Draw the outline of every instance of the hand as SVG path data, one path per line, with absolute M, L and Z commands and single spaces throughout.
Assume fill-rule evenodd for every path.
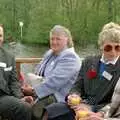
M 32 96 L 26 96 L 21 99 L 22 100 L 31 104 L 33 104 L 33 100 L 34 101 Z
M 82 119 L 82 120 L 104 120 L 104 118 L 100 116 L 100 114 L 97 113 L 94 113 L 94 112 L 89 112 L 89 115 L 88 116 Z M 81 119 L 80 120 L 81 120 Z
M 25 95 L 29 96 L 30 94 L 30 96 L 33 95 L 33 89 L 30 85 L 26 84 L 21 87 L 22 91 L 24 94 Z

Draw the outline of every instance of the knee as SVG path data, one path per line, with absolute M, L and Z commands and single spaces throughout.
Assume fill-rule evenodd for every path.
M 24 118 L 24 120 L 31 117 L 31 112 L 32 108 L 31 110 L 31 105 L 20 100 L 20 99 L 10 96 L 7 96 L 3 97 L 1 101 L 2 101 L 3 104 L 1 106 L 0 111 L 3 116 L 8 117 L 19 120 L 21 120 L 21 118 Z
M 32 116 L 32 111 L 31 106 L 27 103 L 22 102 L 20 103 L 16 106 L 16 109 L 14 109 L 14 115 L 17 117 L 14 119 L 18 119 L 21 120 L 19 119 L 24 118 L 24 120 L 30 120 Z
M 24 113 L 29 113 L 27 112 L 31 113 L 32 111 L 32 106 L 28 103 L 22 102 L 24 103 L 21 102 L 18 106 L 18 110 Z

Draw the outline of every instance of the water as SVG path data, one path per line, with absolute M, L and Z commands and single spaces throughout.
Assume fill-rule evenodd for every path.
M 15 43 L 11 43 L 9 44 L 5 44 L 5 48 L 9 50 L 12 54 L 14 54 L 15 57 L 42 57 L 44 53 L 48 48 L 47 46 L 40 46 L 34 45 L 30 44 L 32 45 L 28 44 Z
M 5 48 L 11 52 L 15 57 L 43 57 L 44 53 L 50 48 L 46 46 L 44 46 L 32 45 L 17 43 L 8 43 L 10 44 L 5 44 Z M 85 48 L 79 47 L 80 46 L 75 46 L 75 49 L 77 53 L 78 53 L 81 58 L 84 58 L 89 55 L 93 55 L 98 53 L 98 50 L 93 46 L 95 45 L 90 45 Z M 34 64 L 22 64 L 21 67 L 22 72 L 23 72 L 26 78 L 27 74 L 27 73 L 32 72 L 33 74 L 35 66 Z
M 48 46 L 32 45 L 34 44 L 29 45 L 31 44 L 25 44 L 17 43 L 13 44 L 15 43 L 11 44 L 6 44 L 5 46 L 11 53 L 15 55 L 15 57 L 42 57 L 44 54 L 49 48 Z M 79 56 L 83 58 L 89 55 L 93 55 L 98 53 L 98 51 L 95 47 L 94 45 L 90 45 L 85 48 L 79 47 L 80 46 L 75 46 L 75 48 L 76 52 L 80 55 Z

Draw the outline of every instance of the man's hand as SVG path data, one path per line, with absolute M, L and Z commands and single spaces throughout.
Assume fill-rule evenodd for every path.
M 22 91 L 24 94 L 24 95 L 31 96 L 33 95 L 33 89 L 30 85 L 26 84 L 21 87 Z
M 34 101 L 32 96 L 26 96 L 21 99 L 22 100 L 31 104 L 33 104 Z
M 68 96 L 68 101 L 67 102 L 70 107 L 75 111 L 81 110 L 88 111 L 92 108 L 90 106 L 83 103 L 82 104 L 82 100 L 80 96 L 76 94 L 72 94 Z
M 103 120 L 105 119 L 98 114 L 99 113 L 89 112 L 88 116 L 83 119 L 84 120 Z

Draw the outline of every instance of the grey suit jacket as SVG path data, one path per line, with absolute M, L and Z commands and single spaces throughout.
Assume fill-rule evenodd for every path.
M 41 98 L 45 97 L 52 94 L 56 97 L 57 101 L 61 102 L 65 102 L 64 101 L 65 96 L 69 93 L 69 91 L 72 87 L 75 82 L 78 75 L 78 73 L 80 69 L 81 65 L 81 61 L 78 55 L 75 53 L 74 48 L 69 48 L 64 50 L 63 50 L 57 57 L 50 65 L 50 70 L 44 78 L 45 79 L 43 83 L 41 85 L 41 83 L 35 86 L 33 86 L 35 90 L 38 97 Z M 45 54 L 44 59 L 40 65 L 39 65 L 37 70 L 37 74 L 43 75 L 44 69 L 45 71 L 45 66 L 50 57 L 53 55 L 53 51 L 51 50 L 50 50 Z
M 16 69 L 15 60 L 13 56 L 12 56 L 2 48 L 0 48 L 0 94 L 7 95 L 11 95 L 19 98 L 23 95 L 20 89 L 19 83 L 17 78 Z

